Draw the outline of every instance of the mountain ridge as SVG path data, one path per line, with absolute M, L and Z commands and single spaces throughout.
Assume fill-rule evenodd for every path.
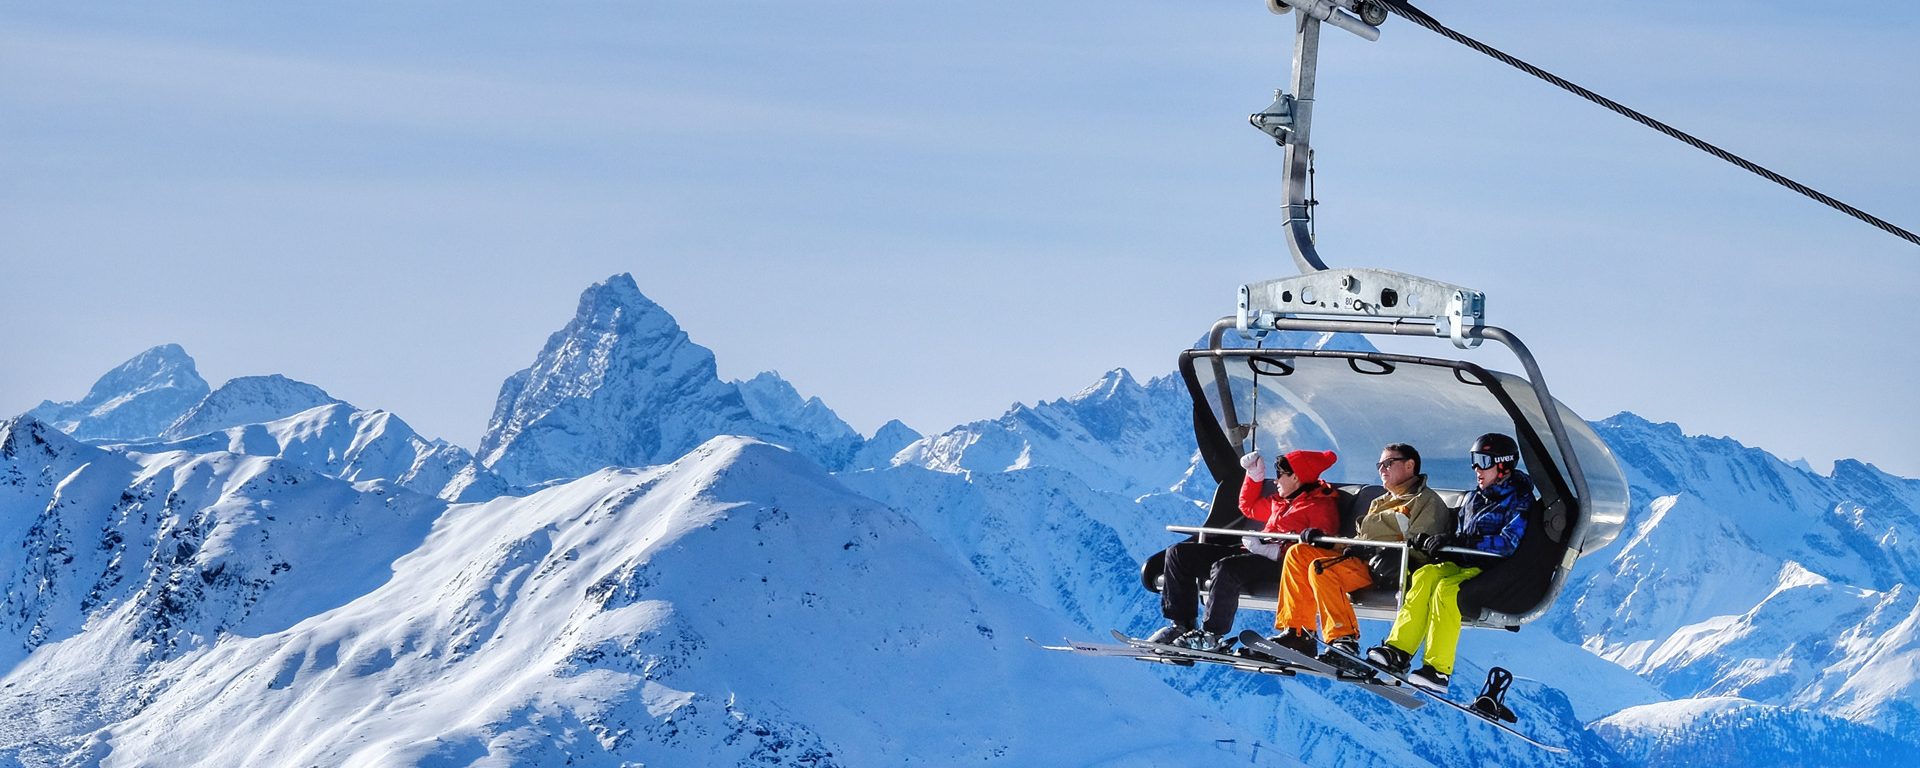
M 1055 765 L 1105 751 L 1134 754 L 1202 748 L 1233 755 L 1229 730 L 1199 712 L 1168 716 L 1183 698 L 1140 669 L 1092 686 L 1019 640 L 1022 630 L 1061 623 L 1029 603 L 1007 599 L 946 557 L 915 525 L 848 491 L 810 460 L 750 439 L 720 436 L 667 465 L 602 471 L 522 497 L 444 507 L 415 547 L 374 558 L 390 576 L 347 599 L 318 602 L 266 630 L 189 634 L 160 661 L 141 664 L 126 642 L 75 643 L 69 653 L 51 646 L 8 675 L 0 703 L 0 749 L 15 756 L 59 753 L 96 762 L 280 765 L 499 761 L 516 764 L 738 761 L 762 766 L 941 765 L 986 758 Z M 53 740 L 20 729 L 51 686 L 94 662 L 140 667 L 141 689 L 95 692 L 114 720 L 82 719 Z M 244 486 L 242 467 L 173 454 L 162 467 L 226 487 Z M 969 689 L 983 681 L 1027 690 L 993 708 L 959 706 L 920 692 Z M 814 648 L 813 663 L 799 668 L 761 652 L 776 634 L 784 645 Z M 131 626 L 111 605 L 80 640 L 106 641 Z M 926 608 L 912 611 L 874 595 L 915 584 Z M 228 604 L 243 584 L 217 581 L 207 584 L 199 604 Z M 205 538 L 211 542 L 245 521 L 232 516 L 215 519 Z M 1160 703 L 1131 714 L 1106 708 L 1109 699 Z M 888 672 L 903 662 L 919 671 L 911 677 Z M 351 495 L 375 495 L 326 479 Z M 105 659 L 73 658 L 105 647 Z M 248 567 L 228 554 L 228 569 Z
M 1224 762 L 1331 765 L 1565 764 L 1471 723 L 1449 731 L 1344 685 L 1040 654 L 1017 638 L 1147 629 L 1159 622 L 1154 596 L 1138 586 L 1139 561 L 1177 538 L 1163 526 L 1197 522 L 1214 483 L 1194 462 L 1187 392 L 1174 374 L 1145 381 L 1116 368 L 1076 393 L 926 436 L 893 421 L 866 439 L 772 372 L 734 382 L 623 274 L 583 292 L 580 311 L 527 368 L 504 381 L 494 420 L 520 423 L 485 445 L 541 480 L 524 490 L 413 432 L 395 415 L 334 402 L 275 416 L 302 397 L 237 398 L 228 418 L 257 418 L 169 441 L 91 446 L 29 416 L 0 422 L 0 532 L 23 545 L 0 552 L 6 602 L 0 611 L 0 755 L 34 765 L 119 763 L 134 755 L 180 764 L 696 762 L 712 755 L 766 765 L 944 764 L 978 759 L 1047 764 L 1158 764 L 1204 754 Z M 1881 765 L 1912 759 L 1920 633 L 1920 482 L 1845 459 L 1824 476 L 1758 449 L 1623 413 L 1593 423 L 1626 468 L 1635 503 L 1621 537 L 1581 561 L 1551 613 L 1520 636 L 1467 636 L 1456 691 L 1497 663 L 1520 674 L 1512 701 L 1542 739 L 1568 745 L 1581 765 L 1648 765 L 1707 757 L 1731 743 L 1774 744 L 1832 736 L 1830 756 Z M 980 714 L 923 693 L 979 687 L 1013 693 L 1011 709 Z M 643 432 L 692 444 L 673 456 L 665 439 L 619 455 Z M 431 715 L 489 702 L 460 724 Z M 765 637 L 806 662 L 774 664 Z M 348 577 L 307 582 L 344 556 Z M 576 446 L 544 441 L 599 424 Z M 937 651 L 928 664 L 898 665 L 902 655 Z M 249 745 L 209 735 L 233 732 L 261 735 Z M 1326 339 L 1268 339 L 1270 344 L 1337 343 Z
M 143 351 L 100 376 L 80 400 L 58 403 L 46 400 L 27 413 L 81 440 L 102 441 L 136 440 L 156 437 L 212 390 L 198 374 L 194 361 L 179 344 L 163 344 Z

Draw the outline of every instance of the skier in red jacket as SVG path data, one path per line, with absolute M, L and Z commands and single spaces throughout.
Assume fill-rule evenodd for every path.
M 1239 546 L 1194 542 L 1179 543 L 1165 551 L 1162 613 L 1172 623 L 1147 638 L 1152 641 L 1217 652 L 1226 650 L 1234 640 L 1229 636 L 1241 591 L 1245 586 L 1278 582 L 1278 563 L 1284 544 L 1247 535 Z M 1297 533 L 1306 529 L 1339 530 L 1336 491 L 1320 480 L 1321 474 L 1338 460 L 1335 452 L 1296 450 L 1275 460 L 1276 495 L 1262 496 L 1266 462 L 1257 450 L 1240 460 L 1246 472 L 1238 505 L 1243 515 L 1262 524 L 1262 532 Z M 1199 628 L 1194 627 L 1194 617 L 1200 612 L 1199 594 L 1202 575 L 1212 578 Z

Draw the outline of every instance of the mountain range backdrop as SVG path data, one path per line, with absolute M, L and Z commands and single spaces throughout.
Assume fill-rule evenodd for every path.
M 1734 442 L 1621 413 L 1593 423 L 1629 476 L 1634 504 L 1620 537 L 1582 559 L 1549 615 L 1518 632 L 1466 632 L 1453 694 L 1465 696 L 1492 665 L 1517 673 L 1509 701 L 1529 734 L 1570 751 L 1556 756 L 1437 706 L 1409 712 L 1348 685 L 1046 653 L 1027 640 L 1102 639 L 1110 628 L 1141 635 L 1160 625 L 1157 597 L 1139 587 L 1139 563 L 1179 538 L 1163 526 L 1198 523 L 1214 488 L 1195 451 L 1187 389 L 1171 371 L 1112 371 L 1080 392 L 926 436 L 894 421 L 865 436 L 774 373 L 722 381 L 713 357 L 623 273 L 586 289 L 575 313 L 504 383 L 484 436 L 474 451 L 416 433 L 400 415 L 331 397 L 322 386 L 267 373 L 210 385 L 181 346 L 155 346 L 103 375 L 83 397 L 44 403 L 0 424 L 0 541 L 0 662 L 0 766 L 683 766 L 1028 766 L 1917 765 L 1920 755 L 1920 482 L 1843 459 L 1825 474 Z M 1378 445 L 1345 450 L 1342 462 L 1369 463 Z M 1266 628 L 1272 615 L 1245 611 L 1237 626 Z M 1378 642 L 1385 625 L 1364 623 L 1363 641 Z

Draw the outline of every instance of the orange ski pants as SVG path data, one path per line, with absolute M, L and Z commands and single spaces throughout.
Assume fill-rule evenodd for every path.
M 1279 630 L 1298 629 L 1310 632 L 1314 629 L 1317 612 L 1322 639 L 1329 642 L 1346 637 L 1358 637 L 1359 629 L 1349 593 L 1371 584 L 1371 576 L 1363 560 L 1357 557 L 1342 558 L 1339 552 L 1304 544 L 1295 544 L 1288 548 L 1282 564 L 1280 603 L 1275 625 Z

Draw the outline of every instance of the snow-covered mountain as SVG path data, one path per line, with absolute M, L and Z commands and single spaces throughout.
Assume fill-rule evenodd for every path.
M 843 473 L 840 479 L 863 495 L 883 501 L 922 526 L 952 554 L 990 582 L 1071 620 L 1084 632 L 1103 639 L 1107 627 L 1142 634 L 1161 625 L 1158 597 L 1139 586 L 1138 565 L 1150 554 L 1181 538 L 1161 529 L 1166 523 L 1192 524 L 1202 513 L 1192 501 L 1161 493 L 1144 502 L 1092 489 L 1068 472 L 1045 466 L 966 476 L 904 464 L 881 470 Z M 1230 720 L 1241 733 L 1270 744 L 1289 745 L 1289 753 L 1314 766 L 1605 765 L 1614 761 L 1611 749 L 1585 727 L 1565 693 L 1525 679 L 1511 691 L 1508 700 L 1528 713 L 1530 727 L 1574 752 L 1564 761 L 1491 730 L 1430 709 L 1411 713 L 1350 686 L 1307 678 L 1280 680 L 1219 669 L 1165 670 L 1162 678 L 1191 697 L 1190 705 Z M 1585 651 L 1550 637 L 1525 649 L 1528 665 L 1570 672 L 1554 682 L 1566 685 L 1605 680 L 1609 696 L 1631 703 L 1659 700 L 1651 687 Z M 1068 658 L 1059 661 L 1091 676 L 1111 674 L 1116 660 Z M 1241 617 L 1241 627 L 1266 628 L 1273 615 L 1248 612 Z M 1458 669 L 1464 681 L 1484 676 L 1486 667 L 1470 659 Z M 1613 677 L 1594 673 L 1595 666 L 1613 669 Z
M 27 414 L 75 437 L 113 433 L 115 438 L 99 437 L 86 442 L 109 445 L 122 452 L 160 453 L 174 451 L 197 453 L 224 452 L 247 456 L 278 457 L 315 472 L 355 482 L 384 480 L 402 488 L 451 501 L 478 501 L 507 493 L 511 486 L 483 467 L 463 448 L 419 435 L 399 417 L 384 411 L 362 411 L 334 398 L 317 386 L 275 375 L 236 378 L 210 392 L 194 371 L 191 360 L 177 344 L 152 349 L 103 376 L 85 400 L 139 405 L 145 428 L 103 430 L 103 426 L 125 425 L 131 405 L 100 409 L 106 419 L 48 422 L 35 414 L 73 412 L 81 406 L 40 407 Z M 156 410 L 160 395 L 193 389 L 161 385 L 172 380 L 198 382 L 202 394 L 188 405 Z
M 1247 740 L 1141 667 L 1093 678 L 1025 645 L 1022 634 L 1075 632 L 1077 627 L 985 583 L 913 523 L 843 488 L 811 461 L 754 440 L 719 437 L 666 466 L 601 472 L 524 497 L 443 508 L 423 497 L 363 490 L 268 459 L 180 453 L 146 455 L 144 464 L 81 445 L 27 419 L 0 430 L 0 477 L 21 479 L 3 498 L 33 557 L 3 563 L 12 577 L 5 617 L 34 616 L 31 627 L 7 624 L 14 642 L 34 638 L 0 685 L 0 753 L 24 763 L 210 765 L 565 764 L 942 765 L 982 761 L 1050 765 L 1187 759 L 1201 754 L 1241 763 L 1269 746 Z
M 777 375 L 767 373 L 741 384 L 719 380 L 712 352 L 692 341 L 667 311 L 643 295 L 629 274 L 619 274 L 584 291 L 574 318 L 550 337 L 531 367 L 511 375 L 503 384 L 496 408 L 477 453 L 485 464 L 512 484 L 529 485 L 582 476 L 602 468 L 645 466 L 673 460 L 715 435 L 749 435 L 790 447 L 830 468 L 843 467 L 865 441 L 818 400 L 805 401 Z
M 1685 436 L 1678 427 L 1623 414 L 1595 424 L 1626 467 L 1635 502 L 1629 529 L 1614 545 L 1578 568 L 1552 622 L 1556 632 L 1638 673 L 1675 696 L 1735 696 L 1761 703 L 1813 710 L 1897 733 L 1912 733 L 1920 718 L 1920 481 L 1890 476 L 1860 462 L 1840 461 L 1831 476 L 1820 476 L 1728 439 Z
M 773 373 L 734 383 L 716 378 L 712 356 L 622 274 L 587 290 L 575 318 L 505 387 L 480 455 L 497 470 L 544 488 L 521 498 L 457 447 L 419 437 L 392 413 L 356 410 L 315 388 L 273 376 L 234 380 L 173 420 L 174 438 L 94 447 L 29 417 L 0 423 L 0 536 L 21 546 L 0 548 L 0 765 L 950 765 L 1407 765 L 1913 764 L 1920 599 L 1920 483 L 1843 460 L 1825 477 L 1753 449 L 1622 414 L 1595 425 L 1626 467 L 1636 500 L 1627 531 L 1609 548 L 1582 560 L 1552 613 L 1522 633 L 1472 632 L 1465 637 L 1455 693 L 1466 695 L 1493 664 L 1519 674 L 1510 698 L 1528 731 L 1573 751 L 1556 758 L 1436 706 L 1410 713 L 1346 685 L 1042 653 L 1021 638 L 1102 637 L 1108 627 L 1141 631 L 1158 624 L 1157 598 L 1138 586 L 1139 562 L 1177 538 L 1162 526 L 1197 522 L 1212 480 L 1195 469 L 1188 396 L 1173 375 L 1140 382 L 1118 369 L 1080 393 L 925 437 L 894 421 L 867 440 Z M 101 403 L 141 389 L 140 376 L 108 376 Z M 1266 340 L 1265 346 L 1353 345 L 1329 338 Z M 1244 613 L 1239 626 L 1263 627 L 1272 614 Z
M 1537 657 L 1554 647 L 1601 654 L 1657 688 L 1614 685 L 1594 698 L 1627 706 L 1649 704 L 1649 696 L 1685 700 L 1697 697 L 1739 696 L 1791 711 L 1872 727 L 1894 735 L 1912 733 L 1920 683 L 1920 551 L 1920 481 L 1890 476 L 1858 462 L 1840 461 L 1830 477 L 1815 474 L 1730 440 L 1686 436 L 1677 428 L 1623 414 L 1595 424 L 1628 471 L 1635 501 L 1628 532 L 1609 549 L 1583 560 L 1549 619 L 1531 633 L 1525 653 L 1501 649 L 1498 662 L 1576 693 L 1594 678 L 1542 668 Z M 872 496 L 956 520 L 949 544 L 974 542 L 963 554 L 977 566 L 1004 583 L 1028 582 L 1064 612 L 1097 621 L 1099 598 L 1070 592 L 1087 588 L 1078 577 L 1006 541 L 1059 539 L 1053 527 L 1012 534 L 994 532 L 1021 511 L 1050 522 L 1059 509 L 1100 508 L 1069 488 L 1076 482 L 1123 495 L 1166 485 L 1173 464 L 1140 462 L 1140 433 L 1187 442 L 1175 455 L 1192 453 L 1184 393 L 1133 399 L 1139 408 L 1160 408 L 1159 416 L 1134 416 L 1132 423 L 1159 425 L 1094 438 L 1086 425 L 1105 424 L 1112 395 L 1152 393 L 1160 380 L 1138 388 L 1117 372 L 1077 396 L 1030 409 L 1018 407 L 999 420 L 969 424 L 916 443 L 898 459 L 956 475 L 957 494 L 985 497 L 1023 472 L 1055 468 L 1073 476 L 1019 502 L 980 500 L 953 504 L 953 493 L 925 477 L 898 476 L 904 488 L 883 489 L 884 479 L 848 481 Z M 1113 558 L 1110 547 L 1087 547 L 1094 558 L 1120 559 L 1126 571 L 1167 540 L 1161 525 L 1199 521 L 1169 494 L 1147 494 L 1133 508 L 1103 516 L 1121 540 L 1133 540 L 1126 558 Z M 1720 737 L 1699 729 L 1730 728 L 1733 721 L 1707 718 L 1688 737 L 1704 744 Z M 1130 472 L 1146 481 L 1130 487 L 1107 478 Z M 1920 758 L 1920 745 L 1908 743 L 1902 758 Z M 1583 718 L 1606 716 L 1612 710 L 1587 708 Z M 1126 511 L 1138 516 L 1130 537 Z M 1766 723 L 1804 722 L 1785 716 Z M 1151 625 L 1151 605 L 1140 608 Z
M 225 638 L 261 636 L 284 631 L 315 611 L 343 604 L 389 579 L 389 562 L 417 546 L 445 504 L 429 497 L 376 487 L 360 488 L 273 459 L 178 452 L 138 458 L 87 446 L 27 416 L 0 423 L 0 536 L 19 545 L 0 549 L 0 576 L 6 588 L 0 612 L 0 713 L 0 753 L 22 764 L 56 764 L 85 753 L 92 731 L 131 716 L 153 700 L 154 671 Z
M 142 440 L 157 437 L 211 391 L 207 382 L 201 378 L 191 357 L 176 343 L 150 348 L 104 374 L 81 400 L 57 403 L 46 400 L 27 414 L 83 441 L 110 442 Z
M 332 397 L 319 387 L 277 374 L 234 378 L 208 394 L 164 430 L 159 437 L 170 440 L 193 436 L 237 426 L 275 421 L 316 407 L 343 402 Z
M 817 397 L 802 398 L 792 385 L 775 372 L 762 372 L 753 378 L 732 383 L 739 391 L 749 413 L 755 420 L 768 425 L 777 425 L 802 436 L 803 444 L 795 448 L 807 452 L 828 467 L 844 467 L 865 442 L 865 438 L 839 418 L 837 414 Z
M 1580 565 L 1546 626 L 1566 642 L 1622 664 L 1674 699 L 1736 695 L 1771 705 L 1820 712 L 1892 733 L 1911 733 L 1920 699 L 1920 601 L 1913 584 L 1920 584 L 1920 483 L 1844 460 L 1830 476 L 1819 476 L 1729 439 L 1685 437 L 1676 426 L 1620 415 L 1595 424 L 1628 471 L 1636 502 L 1626 537 Z M 901 457 L 968 476 L 967 493 L 981 493 L 1022 468 L 1060 468 L 1091 485 L 1136 454 L 1127 440 L 1089 440 L 1082 428 L 1030 429 L 1036 409 L 1017 410 L 1000 420 L 971 423 L 916 445 Z M 1053 566 L 1035 566 L 1001 535 L 963 553 L 986 572 L 1014 568 L 1045 581 Z M 1100 399 L 1083 395 L 1046 404 L 1048 424 L 1102 423 Z M 1065 494 L 1084 504 L 1086 491 L 1049 481 L 1050 490 L 1028 497 L 1024 509 L 1055 515 Z M 1021 505 L 1002 502 L 937 507 L 940 515 L 960 515 L 957 509 L 985 509 L 989 516 L 955 525 L 995 530 L 1001 517 L 992 509 Z M 941 500 L 941 492 L 871 489 L 867 493 L 905 505 L 920 495 Z M 934 444 L 963 446 L 961 461 L 926 461 Z M 1179 517 L 1179 507 L 1167 507 L 1173 516 L 1141 521 L 1137 529 L 1197 520 Z M 1112 374 L 1088 392 L 1119 392 L 1125 379 Z M 1186 404 L 1181 397 L 1163 397 L 1164 418 Z M 1542 671 L 1544 677 L 1575 688 L 1585 682 Z M 1090 605 L 1091 599 L 1061 595 L 1059 605 Z M 967 467 L 968 450 L 994 458 Z M 1164 483 L 1168 470 L 1145 473 Z M 1533 664 L 1512 659 L 1523 675 Z M 1721 720 L 1703 720 L 1703 728 L 1720 728 Z M 1536 646 L 1556 641 L 1534 633 Z
M 882 425 L 859 449 L 849 460 L 846 468 L 852 470 L 890 466 L 898 453 L 924 436 L 896 418 Z
M 1760 704 L 1733 697 L 1708 697 L 1634 707 L 1601 720 L 1594 725 L 1632 766 L 1677 765 L 1743 767 L 1756 765 L 1811 768 L 1840 765 L 1868 768 L 1902 768 L 1913 765 L 1914 745 L 1896 737 L 1850 721 L 1805 710 Z
M 125 450 L 147 453 L 182 451 L 193 453 L 226 452 L 251 456 L 277 457 L 322 474 L 354 482 L 384 480 L 409 490 L 457 502 L 489 499 L 510 491 L 506 483 L 480 465 L 470 453 L 460 447 L 422 437 L 396 415 L 382 410 L 364 411 L 339 401 L 264 423 L 245 424 L 174 441 L 130 444 Z

